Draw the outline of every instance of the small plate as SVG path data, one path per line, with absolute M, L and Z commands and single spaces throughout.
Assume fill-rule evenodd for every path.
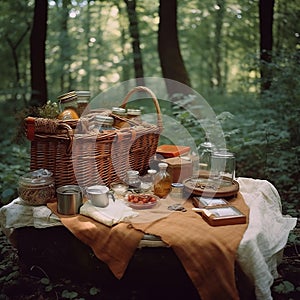
M 152 208 L 157 205 L 158 201 L 158 199 L 156 196 L 149 194 L 128 194 L 126 197 L 126 201 L 127 205 L 134 209 L 148 209 Z M 132 200 L 129 200 L 129 197 L 132 197 Z

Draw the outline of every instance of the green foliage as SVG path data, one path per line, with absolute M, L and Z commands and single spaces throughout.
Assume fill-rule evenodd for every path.
M 18 196 L 17 187 L 18 178 L 25 173 L 29 171 L 29 157 L 28 148 L 20 145 L 13 144 L 8 140 L 7 140 L 0 143 L 0 156 L 1 160 L 0 165 L 0 198 L 1 196 L 0 206 L 8 203 Z

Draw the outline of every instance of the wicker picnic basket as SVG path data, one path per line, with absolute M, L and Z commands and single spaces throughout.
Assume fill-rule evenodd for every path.
M 151 124 L 144 122 L 139 122 L 115 115 L 110 110 L 91 110 L 89 113 L 78 120 L 65 121 L 54 119 L 37 118 L 29 117 L 25 119 L 27 137 L 31 142 L 31 157 L 30 166 L 31 170 L 36 170 L 42 168 L 47 169 L 53 173 L 56 187 L 72 184 L 77 184 L 84 187 L 97 184 L 103 184 L 108 185 L 112 182 L 119 179 L 124 180 L 129 169 L 136 170 L 143 174 L 145 173 L 149 166 L 149 161 L 156 151 L 160 134 L 162 130 L 162 118 L 159 103 L 154 93 L 146 87 L 142 86 L 137 86 L 130 91 L 123 100 L 121 107 L 125 107 L 130 97 L 137 92 L 145 92 L 150 95 L 156 108 L 157 118 L 157 124 Z M 92 120 L 95 115 L 99 113 L 119 118 L 129 126 L 102 133 L 89 131 L 87 124 Z

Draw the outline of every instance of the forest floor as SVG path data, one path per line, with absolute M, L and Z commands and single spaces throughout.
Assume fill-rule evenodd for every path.
M 77 283 L 73 281 L 69 278 L 59 278 L 50 280 L 42 269 L 38 270 L 29 270 L 23 268 L 19 261 L 17 250 L 11 245 L 4 234 L 0 232 L 0 300 L 41 300 L 64 299 L 73 299 L 82 300 L 86 299 L 117 300 L 126 300 L 121 297 L 113 297 L 102 293 L 101 288 L 94 285 L 88 282 L 83 282 Z M 300 299 L 300 256 L 298 244 L 288 242 L 284 250 L 283 260 L 278 268 L 280 276 L 274 283 L 272 287 L 273 300 L 293 300 Z M 142 300 L 133 290 L 130 300 Z M 296 228 L 292 233 L 299 237 L 300 232 L 300 228 Z

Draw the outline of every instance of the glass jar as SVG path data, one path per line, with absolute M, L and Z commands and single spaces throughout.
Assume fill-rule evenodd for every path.
M 78 116 L 78 110 L 77 95 L 75 91 L 70 91 L 70 92 L 63 94 L 57 97 L 59 104 L 60 112 L 62 112 L 67 109 L 70 109 L 75 111 Z
M 77 101 L 78 113 L 80 117 L 83 113 L 83 112 L 87 113 L 89 111 L 84 111 L 86 110 L 89 103 L 91 93 L 89 92 L 91 91 L 76 91 L 77 97 Z
M 96 115 L 94 120 L 95 122 L 95 126 L 101 133 L 106 131 L 110 131 L 116 129 L 113 127 L 114 119 L 112 117 L 101 115 Z
M 200 170 L 205 170 L 209 171 L 211 167 L 211 157 L 214 150 L 215 152 L 215 146 L 210 142 L 206 139 L 205 142 L 201 143 L 198 148 L 199 154 L 199 162 Z
M 147 174 L 141 178 L 141 190 L 144 192 L 148 192 L 153 191 L 153 186 L 155 174 L 157 173 L 157 171 L 153 169 L 149 169 L 147 172 Z
M 127 116 L 128 118 L 138 122 L 139 122 L 143 121 L 141 119 L 141 110 L 139 109 L 127 109 Z
M 183 198 L 183 196 L 184 184 L 180 183 L 176 182 L 178 183 L 172 183 L 171 188 L 171 194 L 170 192 L 171 197 L 175 200 L 182 200 Z
M 230 179 L 227 184 L 231 184 L 231 183 L 235 178 L 235 158 L 234 154 L 230 152 L 226 149 L 222 149 L 212 153 L 211 160 L 211 176 L 213 179 L 222 180 L 223 177 Z
M 30 205 L 41 205 L 45 204 L 54 200 L 56 194 L 54 182 L 54 178 L 52 177 L 52 173 L 45 169 L 41 169 L 28 173 L 24 175 L 19 178 L 18 187 L 18 193 L 20 198 L 25 202 Z
M 129 127 L 129 125 L 126 121 L 127 114 L 126 113 L 126 109 L 119 107 L 112 107 L 112 114 L 115 115 L 114 122 L 114 127 L 119 128 Z
M 170 193 L 172 181 L 171 175 L 167 172 L 168 163 L 158 163 L 159 171 L 155 176 L 154 179 L 154 194 L 161 198 L 165 198 Z
M 137 193 L 139 193 L 141 189 L 141 180 L 139 174 L 139 172 L 134 170 L 131 170 L 127 171 L 127 180 L 126 180 L 128 185 L 128 189 L 133 191 Z

